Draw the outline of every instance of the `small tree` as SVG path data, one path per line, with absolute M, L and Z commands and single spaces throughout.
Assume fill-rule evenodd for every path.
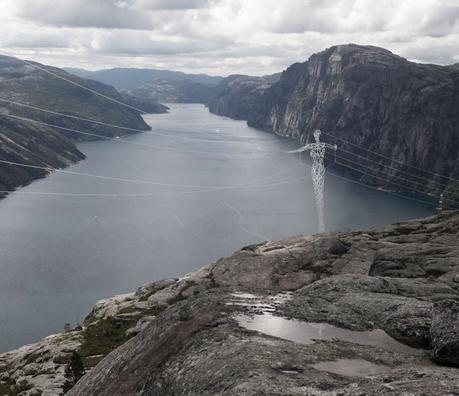
M 441 206 L 442 210 L 446 210 L 459 209 L 459 182 L 457 181 L 451 181 L 448 185 L 446 189 L 444 191 L 442 195 L 442 204 Z
M 66 381 L 63 388 L 64 394 L 68 392 L 77 382 L 85 373 L 85 369 L 79 353 L 75 351 L 73 351 L 70 361 L 67 365 L 65 369 L 65 375 Z

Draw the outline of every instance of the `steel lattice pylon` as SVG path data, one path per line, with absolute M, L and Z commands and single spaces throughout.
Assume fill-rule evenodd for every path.
M 311 143 L 304 146 L 299 149 L 291 151 L 289 152 L 298 152 L 309 151 L 313 162 L 311 170 L 312 176 L 314 193 L 318 219 L 318 226 L 319 232 L 325 232 L 324 215 L 324 185 L 325 167 L 324 163 L 325 153 L 327 148 L 337 150 L 337 146 L 328 144 L 320 141 L 321 131 L 317 129 L 314 132 L 315 143 Z

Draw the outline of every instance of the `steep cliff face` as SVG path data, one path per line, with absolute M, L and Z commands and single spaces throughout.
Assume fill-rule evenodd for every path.
M 279 82 L 251 98 L 246 112 L 240 111 L 235 117 L 248 119 L 249 125 L 284 136 L 296 138 L 302 143 L 310 141 L 314 130 L 318 127 L 330 135 L 322 135 L 322 140 L 339 144 L 338 159 L 345 165 L 359 169 L 350 171 L 352 175 L 368 183 L 392 190 L 416 190 L 438 194 L 449 180 L 433 173 L 455 177 L 459 176 L 459 71 L 456 65 L 448 67 L 413 63 L 379 47 L 352 45 L 340 45 L 311 56 L 307 62 L 295 64 L 283 72 Z M 224 106 L 220 105 L 218 113 L 233 116 Z M 242 102 L 246 99 L 233 94 L 230 100 Z M 366 150 L 371 150 L 384 155 L 379 156 Z M 209 108 L 213 112 L 216 105 L 211 104 Z M 406 173 L 415 174 L 414 178 Z M 427 170 L 422 171 L 412 166 Z
M 22 390 L 28 394 L 59 395 L 64 387 L 73 384 L 77 378 L 70 375 L 75 351 L 89 372 L 68 393 L 73 396 L 132 395 L 307 395 L 313 396 L 390 395 L 451 395 L 459 393 L 459 213 L 450 212 L 436 216 L 363 231 L 301 236 L 244 247 L 229 257 L 223 258 L 179 279 L 166 279 L 142 286 L 135 292 L 99 301 L 85 320 L 84 326 L 0 355 L 0 392 L 17 394 Z
M 24 164 L 34 166 L 54 168 L 62 168 L 71 164 L 84 158 L 84 155 L 70 142 L 59 133 L 48 128 L 38 125 L 32 125 L 17 120 L 9 119 L 2 119 L 0 116 L 0 160 Z M 30 183 L 32 180 L 46 176 L 49 172 L 45 170 L 37 168 L 16 166 L 12 164 L 0 163 L 0 197 L 4 196 L 6 191 L 11 191 L 16 187 Z

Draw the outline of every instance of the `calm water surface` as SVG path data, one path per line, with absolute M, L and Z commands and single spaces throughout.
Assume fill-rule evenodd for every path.
M 298 156 L 285 154 L 286 150 L 295 148 L 297 144 L 248 127 L 243 122 L 212 115 L 202 105 L 172 105 L 170 114 L 145 116 L 147 122 L 153 125 L 154 131 L 124 138 L 133 144 L 117 142 L 81 143 L 80 148 L 89 158 L 72 167 L 72 171 L 138 181 L 108 180 L 58 173 L 32 184 L 0 202 L 0 351 L 4 351 L 61 330 L 66 322 L 73 323 L 82 320 L 97 299 L 132 290 L 141 285 L 163 277 L 174 277 L 196 269 L 247 244 L 300 233 L 313 233 L 317 226 L 308 166 L 298 161 Z M 329 230 L 366 227 L 431 214 L 433 208 L 357 185 L 328 175 L 326 181 L 326 225 Z

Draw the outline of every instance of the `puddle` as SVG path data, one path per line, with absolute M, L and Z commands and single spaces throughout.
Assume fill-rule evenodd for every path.
M 390 370 L 390 367 L 382 365 L 375 364 L 362 359 L 341 359 L 334 361 L 326 361 L 322 362 L 312 365 L 312 367 L 319 370 L 324 371 L 346 376 L 358 376 L 360 377 L 384 373 Z
M 338 340 L 350 342 L 361 345 L 366 345 L 380 347 L 393 352 L 421 355 L 423 351 L 405 345 L 395 340 L 382 330 L 364 331 L 354 331 L 337 327 L 324 323 L 314 323 L 288 319 L 276 316 L 269 313 L 264 313 L 251 316 L 245 315 L 237 315 L 235 318 L 241 327 L 284 339 L 307 345 L 314 343 L 314 340 Z
M 231 293 L 231 296 L 236 298 L 245 299 L 255 299 L 260 298 L 260 297 L 253 294 L 241 292 L 234 292 L 236 293 Z

